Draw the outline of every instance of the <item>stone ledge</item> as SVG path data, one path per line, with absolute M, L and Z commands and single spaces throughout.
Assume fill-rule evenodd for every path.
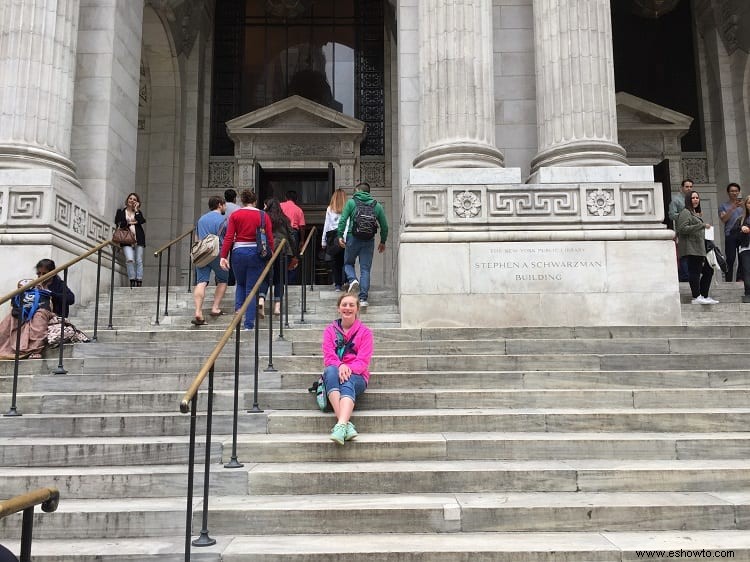
M 654 182 L 653 168 L 649 166 L 550 166 L 540 168 L 531 175 L 527 181 L 528 184 L 583 183 L 635 182 Z

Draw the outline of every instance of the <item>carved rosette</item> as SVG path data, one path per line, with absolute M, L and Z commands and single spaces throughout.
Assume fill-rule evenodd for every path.
M 587 193 L 586 204 L 590 214 L 602 217 L 612 215 L 614 211 L 615 203 L 613 196 L 613 192 L 609 190 L 599 189 L 595 191 L 590 191 Z
M 480 198 L 477 193 L 466 190 L 455 195 L 453 202 L 454 211 L 457 216 L 463 218 L 473 218 L 479 215 L 482 206 Z
M 87 212 L 82 208 L 77 205 L 73 207 L 73 217 L 72 228 L 74 232 L 80 236 L 85 236 L 87 223 Z
M 360 163 L 360 180 L 369 183 L 372 188 L 385 188 L 385 162 L 380 162 L 366 161 Z
M 228 188 L 233 187 L 234 171 L 235 167 L 233 161 L 227 161 L 211 161 L 209 164 L 209 168 L 208 183 L 210 188 Z

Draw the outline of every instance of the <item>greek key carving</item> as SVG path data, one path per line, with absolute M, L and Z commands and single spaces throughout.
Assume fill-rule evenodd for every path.
M 89 214 L 87 233 L 88 238 L 98 242 L 100 242 L 111 238 L 112 227 L 99 219 Z
M 628 189 L 624 188 L 621 190 L 622 204 L 622 215 L 640 215 L 651 216 L 655 214 L 654 195 L 653 191 L 641 188 L 639 189 Z
M 71 226 L 72 212 L 72 203 L 58 196 L 55 203 L 55 221 L 60 224 L 69 227 Z
M 489 191 L 489 217 L 507 217 L 522 216 L 577 215 L 579 211 L 578 192 L 547 191 L 543 192 L 531 192 Z
M 9 204 L 9 219 L 36 219 L 41 218 L 43 193 L 39 192 L 35 193 L 25 192 L 11 192 Z
M 446 213 L 446 194 L 443 190 L 439 192 L 414 192 L 415 213 L 416 217 L 427 218 L 431 219 L 444 217 Z

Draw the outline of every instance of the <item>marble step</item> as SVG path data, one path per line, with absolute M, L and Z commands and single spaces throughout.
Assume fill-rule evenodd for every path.
M 357 410 L 378 409 L 403 409 L 464 408 L 468 405 L 478 408 L 577 408 L 584 409 L 603 406 L 620 408 L 690 408 L 697 404 L 704 408 L 744 408 L 750 404 L 750 388 L 650 389 L 543 389 L 410 389 L 376 388 L 370 389 L 358 399 Z M 185 391 L 98 391 L 21 393 L 17 397 L 17 404 L 23 404 L 23 414 L 48 414 L 141 413 L 176 412 Z M 279 410 L 309 410 L 315 407 L 313 396 L 304 388 L 289 389 L 259 390 L 258 399 L 261 408 Z M 223 384 L 224 389 L 214 391 L 214 412 L 233 410 L 233 384 Z M 248 377 L 243 376 L 239 400 L 240 409 L 250 408 L 253 403 L 253 393 L 247 389 Z M 204 412 L 207 406 L 207 392 L 204 388 L 200 393 L 198 410 Z M 10 404 L 10 394 L 0 394 L 0 405 Z
M 302 490 L 307 494 L 325 494 L 334 488 L 339 493 L 453 493 L 559 491 L 608 492 L 650 492 L 750 491 L 750 464 L 747 460 L 637 461 L 583 459 L 562 461 L 403 461 L 276 463 L 245 462 L 241 468 L 228 469 L 218 464 L 211 465 L 211 496 L 232 495 L 286 495 Z M 97 499 L 151 497 L 178 497 L 186 493 L 186 467 L 179 465 L 99 467 L 77 466 L 53 468 L 0 468 L 0 498 L 13 496 L 20 490 L 29 490 L 45 486 L 56 486 L 64 499 Z M 195 487 L 202 494 L 203 458 L 196 464 Z
M 405 433 L 455 431 L 468 432 L 517 431 L 552 432 L 601 431 L 640 431 L 663 432 L 677 431 L 694 432 L 735 432 L 747 430 L 750 426 L 750 408 L 693 408 L 687 409 L 644 408 L 639 410 L 610 408 L 570 409 L 496 409 L 490 408 L 466 409 L 362 410 L 355 413 L 353 420 L 361 432 L 372 433 Z M 330 418 L 317 411 L 269 411 L 268 416 L 268 433 L 322 433 L 330 429 Z
M 183 464 L 166 465 L 151 464 L 147 466 L 116 466 L 10 467 L 0 468 L 0 498 L 12 497 L 21 491 L 51 486 L 58 488 L 63 501 L 74 499 L 98 499 L 152 497 L 177 497 L 186 495 L 187 483 L 187 467 Z M 249 463 L 238 469 L 224 469 L 222 465 L 213 463 L 209 480 L 212 494 L 221 495 L 234 495 L 248 493 L 248 472 L 253 465 Z M 196 461 L 194 489 L 202 495 L 204 460 L 203 455 Z
M 688 535 L 681 531 L 634 532 L 498 533 L 494 532 L 472 533 L 420 534 L 392 533 L 384 534 L 358 533 L 355 541 L 349 534 L 249 536 L 245 535 L 227 536 L 209 532 L 218 544 L 207 547 L 192 547 L 191 560 L 198 562 L 401 562 L 553 562 L 636 562 L 640 560 L 664 562 L 675 559 L 667 556 L 670 551 L 699 555 L 704 549 L 717 558 L 722 554 L 734 560 L 750 561 L 750 535 L 745 531 L 694 531 Z M 32 552 L 36 562 L 179 562 L 184 562 L 184 535 L 154 538 L 66 540 L 34 540 Z M 638 553 L 647 549 L 653 552 L 663 551 L 663 555 L 646 557 Z M 17 554 L 18 546 L 12 542 L 9 547 Z
M 214 496 L 209 499 L 210 510 L 209 527 L 219 534 L 327 534 L 331 528 L 344 533 L 357 533 L 365 529 L 376 533 L 519 532 L 718 530 L 747 530 L 750 525 L 750 492 L 651 492 L 647 493 L 537 492 L 511 492 L 494 494 L 342 494 L 275 496 Z M 128 499 L 114 499 L 105 503 L 94 500 L 62 500 L 57 512 L 35 516 L 34 536 L 43 539 L 70 538 L 71 534 L 84 539 L 106 536 L 110 538 L 151 537 L 176 534 L 184 530 L 185 498 Z M 14 536 L 20 526 L 20 518 L 0 519 L 0 537 Z M 194 501 L 193 529 L 200 528 L 202 499 L 197 497 Z
M 746 432 L 654 432 L 650 431 L 606 432 L 545 432 L 526 430 L 514 432 L 488 432 L 462 433 L 457 431 L 409 433 L 365 433 L 360 422 L 356 422 L 360 435 L 355 442 L 340 448 L 327 438 L 334 420 L 329 419 L 326 429 L 320 432 L 238 435 L 237 452 L 241 462 L 248 460 L 268 463 L 335 461 L 447 460 L 549 460 L 584 459 L 659 460 L 746 459 L 750 453 L 750 433 Z M 230 444 L 225 440 L 224 462 L 230 461 Z
M 744 491 L 750 493 L 750 460 L 714 460 L 674 461 L 664 460 L 636 461 L 583 459 L 562 461 L 482 461 L 476 460 L 422 461 L 269 463 L 256 465 L 248 473 L 250 494 L 267 495 L 290 494 L 303 489 L 306 494 L 325 494 L 333 490 L 342 494 L 452 493 L 577 491 L 590 492 Z
M 134 437 L 82 438 L 63 437 L 57 438 L 32 438 L 24 436 L 0 438 L 0 467 L 64 467 L 84 465 L 93 466 L 172 464 L 186 464 L 189 458 L 189 436 L 172 436 L 154 437 L 147 434 Z M 220 438 L 211 442 L 211 457 L 214 462 L 220 462 L 222 445 Z M 204 439 L 199 435 L 196 440 L 196 458 L 203 459 L 205 454 Z

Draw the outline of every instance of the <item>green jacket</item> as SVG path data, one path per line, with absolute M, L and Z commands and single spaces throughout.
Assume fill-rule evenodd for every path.
M 352 198 L 348 200 L 343 209 L 338 224 L 337 238 L 343 238 L 346 229 L 347 234 L 352 232 L 353 220 L 350 221 L 347 229 L 347 220 L 353 215 L 356 206 L 355 199 L 365 203 L 370 204 L 375 200 L 368 192 L 362 191 L 356 191 Z M 379 202 L 375 202 L 375 215 L 379 225 L 380 242 L 384 244 L 386 242 L 388 233 L 388 225 L 383 208 Z
M 675 222 L 675 230 L 678 235 L 678 251 L 680 256 L 706 256 L 705 241 L 705 224 L 702 218 L 692 213 L 686 208 L 679 213 Z

